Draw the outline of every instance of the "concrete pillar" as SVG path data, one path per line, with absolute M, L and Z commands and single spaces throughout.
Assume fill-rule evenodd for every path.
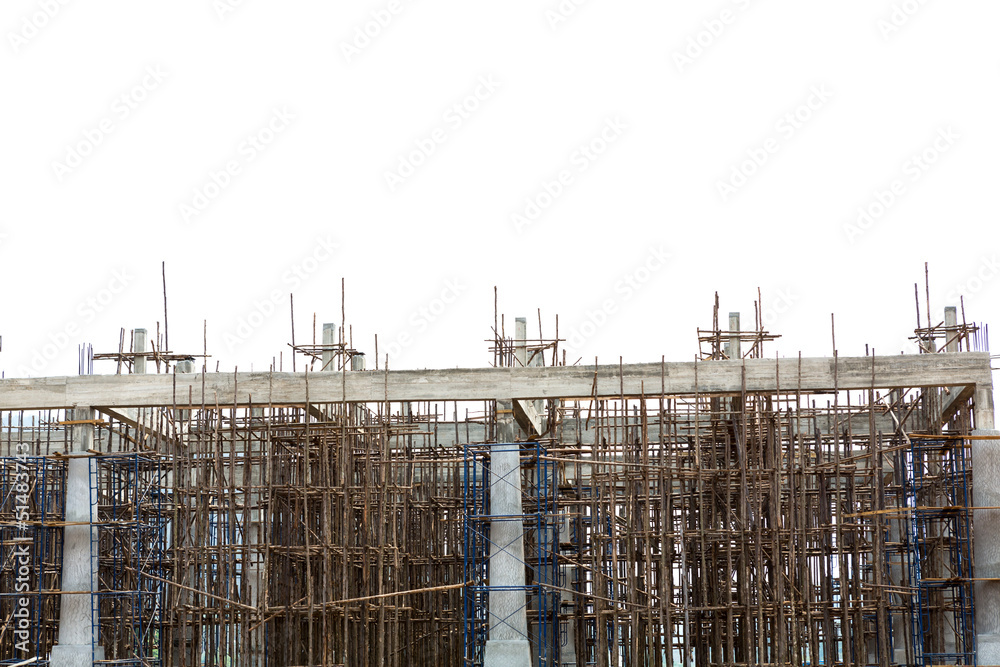
M 182 654 L 188 650 L 192 637 L 192 628 L 188 625 L 183 630 L 179 629 L 175 632 L 173 640 L 174 650 L 172 667 L 180 667 L 184 658 Z M 178 420 L 182 426 L 177 430 L 183 436 L 190 428 L 191 410 L 183 409 L 178 411 Z M 195 359 L 187 358 L 176 363 L 174 372 L 187 374 L 195 372 Z M 182 468 L 178 473 L 183 477 L 187 477 L 184 481 L 186 487 L 193 487 L 196 483 L 196 471 L 192 468 L 185 472 Z M 189 590 L 172 591 L 179 594 L 179 604 L 189 604 L 192 598 Z M 165 487 L 173 487 L 178 483 L 173 476 L 173 471 L 167 471 Z M 190 565 L 187 574 L 187 581 L 194 581 L 195 565 Z M 177 572 L 177 580 L 183 580 L 184 572 Z
M 515 319 L 515 338 L 514 342 L 516 365 L 518 367 L 525 367 L 527 359 L 526 326 L 526 318 L 519 317 Z
M 729 331 L 731 332 L 728 347 L 728 355 L 730 359 L 742 359 L 741 348 L 741 344 L 739 336 L 740 326 L 740 312 L 729 312 Z
M 361 352 L 357 352 L 351 356 L 351 371 L 365 371 L 365 354 Z
M 265 593 L 264 588 L 267 584 L 266 577 L 263 571 L 264 559 L 263 549 L 250 549 L 246 566 L 246 584 L 249 588 L 249 604 L 260 609 L 265 609 Z M 263 510 L 260 509 L 260 492 L 254 491 L 249 494 L 249 503 L 252 508 L 249 513 L 248 540 L 250 545 L 261 545 L 266 541 L 261 539 L 264 522 Z M 257 667 L 265 664 L 263 649 L 265 642 L 264 626 L 258 623 L 256 628 L 247 632 L 252 632 L 250 641 L 251 659 L 247 667 Z M 264 430 L 255 430 L 250 442 L 251 454 L 254 458 L 263 456 L 265 452 Z M 260 427 L 264 425 L 264 408 L 254 407 L 251 411 L 251 418 L 255 426 Z M 251 483 L 256 489 L 262 486 L 261 467 L 251 468 Z
M 484 667 L 531 667 L 531 659 L 527 628 L 523 531 L 519 445 L 513 443 L 515 428 L 512 401 L 497 401 L 497 443 L 491 446 L 489 499 L 491 519 L 490 531 L 489 578 L 489 629 L 484 658 Z
M 96 529 L 91 526 L 91 507 L 96 511 L 96 489 L 90 487 L 90 457 L 78 455 L 94 447 L 94 424 L 72 425 L 72 448 L 67 466 L 66 487 L 66 509 L 65 518 L 68 523 L 77 522 L 85 525 L 69 525 L 64 528 L 61 585 L 64 591 L 94 591 L 97 583 L 97 551 L 91 549 L 91 540 L 97 540 Z M 62 595 L 57 645 L 53 647 L 50 657 L 50 667 L 91 667 L 94 660 L 104 660 L 104 648 L 95 645 L 96 638 L 93 599 L 91 594 L 68 593 Z M 94 408 L 77 408 L 72 411 L 72 420 L 94 420 Z
M 995 580 L 1000 577 L 1000 510 L 974 510 L 974 549 L 975 575 L 977 579 L 989 578 L 994 581 L 976 581 L 974 593 L 978 660 L 979 666 L 1000 665 L 1000 581 Z M 975 507 L 1000 507 L 1000 441 L 992 439 L 971 441 L 972 460 L 974 480 L 972 501 Z M 973 435 L 1000 435 L 1000 431 L 994 429 L 993 393 L 991 385 L 977 385 L 975 396 L 975 428 Z
M 923 390 L 926 397 L 927 423 L 926 427 L 930 433 L 941 433 L 941 421 L 943 406 L 942 400 L 943 394 L 942 388 L 938 387 L 924 387 Z M 925 349 L 930 353 L 937 353 L 937 344 L 935 340 L 929 337 L 925 344 Z
M 144 374 L 146 371 L 146 355 L 139 356 L 141 353 L 146 352 L 146 329 L 140 328 L 133 331 L 133 352 L 136 353 L 133 364 L 133 372 L 137 374 Z
M 576 653 L 575 622 L 573 618 L 576 604 L 575 596 L 564 591 L 560 595 L 560 612 L 570 617 L 566 620 L 560 622 L 559 639 L 560 643 L 559 654 L 559 663 L 561 667 L 577 667 L 578 662 Z M 572 589 L 577 576 L 577 568 L 573 566 L 560 566 L 560 588 Z
M 176 363 L 175 368 L 175 373 L 186 374 L 193 373 L 195 368 L 195 363 L 193 358 L 187 358 Z M 186 423 L 190 418 L 191 410 L 180 410 L 178 415 L 181 423 Z
M 333 346 L 335 343 L 337 327 L 334 323 L 324 323 L 322 331 L 322 343 L 323 347 L 322 354 L 322 371 L 335 371 L 333 362 L 334 356 Z
M 945 307 L 945 322 L 946 330 L 957 326 L 957 309 L 953 306 Z M 957 338 L 955 340 L 947 343 L 945 351 L 950 353 L 959 351 L 958 341 Z M 952 331 L 946 331 L 946 341 L 957 335 L 956 332 Z

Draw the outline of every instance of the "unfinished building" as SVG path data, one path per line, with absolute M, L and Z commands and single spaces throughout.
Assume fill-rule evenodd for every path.
M 116 354 L 117 374 L 0 380 L 0 664 L 245 667 L 470 665 L 603 666 L 650 665 L 1000 665 L 1000 535 L 997 528 L 1000 486 L 989 355 L 982 333 L 952 309 L 914 332 L 920 355 L 767 359 L 763 326 L 742 331 L 737 317 L 701 332 L 699 361 L 566 366 L 557 339 L 528 338 L 523 319 L 511 335 L 496 327 L 490 368 L 419 371 L 367 370 L 340 327 L 325 327 L 323 342 L 294 350 L 316 364 L 311 370 L 219 374 L 163 348 L 147 348 L 143 331 Z

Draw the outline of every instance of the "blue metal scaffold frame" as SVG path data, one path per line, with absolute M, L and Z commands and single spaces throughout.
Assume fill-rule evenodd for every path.
M 969 451 L 968 441 L 960 438 L 926 438 L 911 436 L 909 447 L 904 453 L 906 505 L 910 513 L 905 539 L 908 547 L 908 574 L 914 593 L 911 597 L 911 630 L 916 664 L 926 666 L 944 664 L 976 665 L 976 644 L 973 599 L 972 534 Z M 946 651 L 944 637 L 931 637 L 931 614 L 949 613 L 953 620 L 955 646 L 953 651 Z
M 161 580 L 170 579 L 166 565 L 168 522 L 163 485 L 166 472 L 157 456 L 131 453 L 102 455 L 90 459 L 91 494 L 96 494 L 97 506 L 91 505 L 91 521 L 95 528 L 91 542 L 92 556 L 98 559 L 98 580 L 92 588 L 93 615 L 98 646 L 104 647 L 107 656 L 101 664 L 118 667 L 160 667 L 163 653 L 163 620 L 167 585 Z
M 466 665 L 482 666 L 488 633 L 490 591 L 512 589 L 490 585 L 489 572 L 490 526 L 493 521 L 521 521 L 524 525 L 524 562 L 526 570 L 525 586 L 516 589 L 525 591 L 529 638 L 534 664 L 539 667 L 557 666 L 559 662 L 559 593 L 554 587 L 558 586 L 559 576 L 557 557 L 559 547 L 555 498 L 556 481 L 554 477 L 555 466 L 546 458 L 544 448 L 537 442 L 464 445 L 463 502 L 464 561 L 465 581 L 473 583 L 465 588 L 463 599 L 463 633 Z M 506 447 L 516 448 L 520 456 L 522 480 L 522 515 L 491 516 L 489 500 L 490 476 L 490 453 Z
M 32 665 L 44 666 L 49 664 L 47 657 L 49 649 L 56 639 L 58 620 L 62 557 L 62 523 L 65 519 L 65 463 L 42 456 L 0 457 L 0 500 L 13 517 L 18 514 L 17 509 L 25 495 L 23 483 L 27 485 L 28 515 L 24 523 L 0 526 L 0 595 L 0 607 L 8 632 L 21 628 L 15 614 L 27 608 L 28 652 L 23 653 L 16 650 L 10 655 L 0 655 L 0 665 L 17 664 L 27 659 L 36 658 Z M 27 559 L 27 578 L 20 576 Z

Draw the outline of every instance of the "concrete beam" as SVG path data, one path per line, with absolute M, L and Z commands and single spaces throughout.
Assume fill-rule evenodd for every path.
M 623 386 L 625 395 L 659 394 L 662 381 L 666 394 L 739 393 L 744 379 L 747 391 L 795 390 L 796 386 L 807 392 L 875 388 L 879 389 L 939 386 L 991 385 L 989 353 L 965 352 L 961 353 L 866 357 L 818 358 L 798 358 L 632 364 L 623 366 L 619 374 L 619 365 L 593 366 L 459 369 L 396 371 L 356 371 L 343 376 L 339 373 L 309 373 L 308 380 L 310 402 L 381 402 L 388 396 L 390 401 L 524 399 L 618 397 Z M 0 409 L 44 409 L 90 405 L 108 407 L 184 406 L 282 403 L 301 404 L 306 400 L 305 374 L 256 372 L 234 374 L 205 374 L 193 374 L 102 375 L 0 380 Z
M 542 421 L 541 417 L 536 410 L 533 402 L 522 400 L 515 400 L 513 403 L 514 416 L 518 424 L 530 439 L 540 436 L 543 432 Z
M 152 439 L 171 444 L 175 447 L 181 447 L 190 425 L 179 422 L 173 424 L 174 428 L 170 428 L 171 424 L 165 419 L 161 422 L 155 419 L 152 412 L 142 412 L 137 408 L 122 408 L 106 407 L 99 410 L 100 412 L 140 431 L 140 435 L 148 434 Z
M 942 409 L 941 418 L 941 425 L 945 424 L 952 419 L 959 410 L 966 405 L 969 399 L 973 397 L 975 393 L 976 385 L 970 384 L 957 390 L 953 390 Z

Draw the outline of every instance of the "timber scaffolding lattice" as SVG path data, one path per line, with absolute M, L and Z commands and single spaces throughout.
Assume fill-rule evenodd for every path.
M 849 665 L 930 664 L 943 657 L 969 665 L 972 610 L 969 528 L 971 472 L 965 454 L 974 424 L 973 396 L 954 392 L 945 410 L 947 387 L 915 387 L 885 391 L 798 390 L 801 372 L 766 390 L 695 391 L 676 395 L 648 384 L 640 395 L 603 398 L 553 397 L 535 402 L 540 432 L 519 442 L 530 638 L 538 664 L 601 665 Z M 498 438 L 496 400 L 463 400 L 443 402 L 301 402 L 116 409 L 94 421 L 91 490 L 96 494 L 97 628 L 107 658 L 120 664 L 219 667 L 468 665 L 478 659 L 488 616 L 488 493 L 475 471 Z M 0 410 L 0 454 L 6 463 L 26 448 L 35 459 L 30 526 L 35 552 L 31 642 L 44 657 L 56 640 L 66 458 L 74 427 L 64 411 L 25 413 Z M 17 516 L 8 468 L 4 466 L 0 572 L 3 657 L 12 640 L 12 528 Z M 496 366 L 559 365 L 557 339 L 507 337 L 501 323 L 493 352 Z M 763 317 L 753 331 L 701 331 L 712 346 L 701 369 L 736 353 L 762 363 Z M 967 328 L 960 344 L 979 350 L 986 340 Z M 342 355 L 324 347 L 347 375 L 350 333 Z
M 919 588 L 939 578 L 965 587 L 967 556 L 950 539 L 930 538 L 911 513 L 914 492 L 922 508 L 964 506 L 954 487 L 934 482 L 912 492 L 907 454 L 917 438 L 896 427 L 920 426 L 939 400 L 919 391 L 840 397 L 789 391 L 549 403 L 549 434 L 534 457 L 551 467 L 551 497 L 558 529 L 559 601 L 545 621 L 558 628 L 560 661 L 602 665 L 855 664 L 916 663 L 918 653 L 950 653 L 915 641 L 914 622 L 939 645 L 967 646 L 968 618 L 953 600 Z M 165 665 L 278 665 L 463 664 L 463 586 L 467 581 L 463 528 L 464 445 L 494 441 L 494 402 L 448 404 L 326 404 L 138 410 L 128 423 L 112 419 L 95 425 L 103 455 L 92 458 L 109 480 L 131 471 L 117 487 L 99 480 L 99 539 L 119 546 L 100 548 L 100 600 L 115 600 L 145 615 L 145 633 L 102 606 L 103 642 L 156 637 L 156 613 L 162 613 L 158 646 L 142 649 Z M 8 457 L 24 442 L 45 468 L 47 497 L 59 498 L 67 435 L 56 415 L 29 429 L 7 413 L 2 444 Z M 58 615 L 58 543 L 50 543 L 50 555 L 41 560 L 43 613 L 34 617 L 33 641 L 50 648 Z M 154 542 L 164 536 L 163 562 L 125 549 L 127 521 L 144 515 Z M 34 544 L 47 544 L 63 514 L 57 500 L 38 521 Z M 970 433 L 972 411 L 962 408 L 950 420 L 947 433 Z M 148 565 L 145 585 L 127 577 L 137 560 Z M 920 579 L 914 579 L 908 560 L 920 541 Z M 152 582 L 169 580 L 159 609 Z M 10 578 L 11 547 L 4 537 L 4 577 Z M 539 487 L 524 466 L 523 489 Z M 4 531 L 14 515 L 5 496 Z M 107 658 L 129 659 L 121 650 Z
M 41 456 L 33 442 L 22 447 L 13 449 L 15 455 L 0 457 L 0 567 L 0 617 L 4 630 L 0 636 L 0 665 L 15 664 L 32 657 L 44 655 L 46 648 L 56 641 L 59 595 L 61 586 L 62 531 L 58 527 L 64 516 L 65 463 Z M 8 413 L 5 428 L 9 435 L 13 430 Z M 34 664 L 48 665 L 47 659 Z
M 573 653 L 577 664 L 871 664 L 916 663 L 917 656 L 951 652 L 934 646 L 967 646 L 969 598 L 941 597 L 928 582 L 946 579 L 953 590 L 967 590 L 967 556 L 950 536 L 968 536 L 962 526 L 942 529 L 931 539 L 912 503 L 940 512 L 969 504 L 958 492 L 968 475 L 915 485 L 912 445 L 921 440 L 894 426 L 916 424 L 935 404 L 920 392 L 900 392 L 816 408 L 820 395 L 751 393 L 566 402 L 547 411 L 552 434 L 533 457 L 551 467 L 551 499 L 558 529 L 559 601 L 545 621 L 558 628 L 560 660 Z M 494 440 L 492 402 L 470 405 L 396 404 L 338 404 L 137 411 L 134 426 L 113 419 L 95 426 L 104 455 L 92 457 L 99 468 L 100 604 L 124 604 L 147 619 L 137 625 L 102 606 L 99 623 L 108 658 L 128 660 L 109 648 L 156 637 L 156 614 L 163 613 L 158 646 L 141 649 L 164 664 L 211 665 L 463 664 L 463 585 L 467 578 L 463 540 L 463 445 Z M 58 543 L 62 458 L 68 442 L 56 416 L 37 428 L 19 427 L 7 413 L 3 443 L 8 462 L 18 443 L 29 443 L 37 466 L 33 512 L 33 542 L 50 550 L 37 552 L 41 614 L 35 613 L 33 641 L 50 648 L 58 615 Z M 12 504 L 4 496 L 4 594 L 10 589 Z M 128 538 L 150 543 L 166 539 L 162 563 L 149 551 L 126 550 Z M 970 432 L 969 410 L 959 410 L 948 426 L 949 433 Z M 538 501 L 530 466 L 523 466 L 523 488 Z M 155 581 L 166 578 L 166 603 L 157 608 Z M 144 562 L 146 584 L 126 576 Z M 142 515 L 147 536 L 126 524 Z M 916 579 L 908 559 L 919 552 L 920 577 Z M 923 459 L 942 449 L 933 438 Z
M 170 499 L 167 495 L 167 472 L 159 455 L 131 452 L 88 457 L 90 488 L 96 502 L 91 508 L 91 558 L 97 561 L 97 580 L 92 597 L 94 635 L 105 652 L 101 664 L 110 667 L 160 667 L 163 663 L 162 639 L 167 587 L 172 571 L 167 551 Z

